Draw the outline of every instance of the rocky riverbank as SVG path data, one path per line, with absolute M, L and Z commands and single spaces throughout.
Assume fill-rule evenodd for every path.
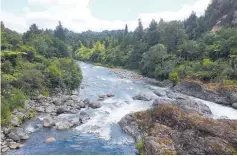
M 4 155 L 8 150 L 13 149 L 18 149 L 24 146 L 24 142 L 29 138 L 32 132 L 41 128 L 54 128 L 57 130 L 67 130 L 73 128 L 82 124 L 86 122 L 90 119 L 90 117 L 87 112 L 87 109 L 93 109 L 100 108 L 101 106 L 99 101 L 103 101 L 104 99 L 109 98 L 114 96 L 113 94 L 99 95 L 97 101 L 91 101 L 88 99 L 80 100 L 76 91 L 73 95 L 67 95 L 59 94 L 55 96 L 51 97 L 39 96 L 37 98 L 25 101 L 23 109 L 19 109 L 14 111 L 12 115 L 12 119 L 10 125 L 2 127 L 1 134 L 1 151 Z M 30 120 L 35 121 L 33 127 L 28 131 L 27 127 L 23 124 Z M 42 141 L 50 142 L 57 141 L 53 138 L 42 138 Z M 74 118 L 68 118 L 62 117 L 65 115 L 70 116 L 75 115 L 78 117 Z
M 173 86 L 172 82 L 168 81 L 170 80 L 158 81 L 156 80 L 151 78 L 145 77 L 133 71 L 131 71 L 123 69 L 112 69 L 110 70 L 121 78 L 132 79 L 142 80 L 147 83 L 161 87 L 165 87 L 169 88 L 174 92 L 180 93 L 198 98 L 216 103 L 231 107 L 237 109 L 237 93 L 232 91 L 228 91 L 223 89 L 212 90 L 205 88 L 205 86 L 200 83 L 199 83 L 192 81 L 184 81 L 179 84 L 180 85 L 174 86 Z
M 177 92 L 191 96 L 199 98 L 205 100 L 213 102 L 227 106 L 237 109 L 237 93 L 232 91 L 228 91 L 221 89 L 214 90 L 210 90 L 206 88 L 201 84 L 196 82 L 190 82 L 184 81 L 186 82 L 181 82 L 180 85 L 176 86 L 172 88 L 171 87 L 172 91 Z
M 122 128 L 124 132 L 134 137 L 137 143 L 137 147 L 140 154 L 156 155 L 183 154 L 195 155 L 198 154 L 237 154 L 237 121 L 233 120 L 223 119 L 217 120 L 201 116 L 197 110 L 196 114 L 195 111 L 189 111 L 177 105 L 171 104 L 160 103 L 153 108 L 149 110 L 126 115 L 119 123 Z

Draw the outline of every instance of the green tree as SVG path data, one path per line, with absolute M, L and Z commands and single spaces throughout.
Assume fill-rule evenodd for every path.
M 156 45 L 159 41 L 159 35 L 160 37 L 159 32 L 157 26 L 158 26 L 157 22 L 153 19 L 150 24 L 148 28 L 147 33 L 146 32 L 145 37 L 147 41 L 149 47 Z
M 63 41 L 65 41 L 66 38 L 63 26 L 62 25 L 60 20 L 58 24 L 58 25 L 55 30 L 54 32 L 54 36 Z
M 134 34 L 137 41 L 139 41 L 143 39 L 144 32 L 143 27 L 141 20 L 142 19 L 138 19 L 138 27 L 135 29 Z
M 125 32 L 124 30 L 125 37 L 128 33 L 128 27 L 126 23 L 125 28 Z

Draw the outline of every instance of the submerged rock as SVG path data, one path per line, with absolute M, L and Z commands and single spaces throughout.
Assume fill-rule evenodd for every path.
M 56 139 L 52 137 L 48 137 L 50 138 L 47 138 L 43 141 L 46 142 L 56 142 Z
M 187 113 L 177 105 L 171 104 L 160 104 L 155 107 L 149 110 L 135 113 L 127 115 L 119 122 L 119 124 L 125 132 L 133 136 L 137 140 L 136 136 L 140 134 L 141 138 L 138 140 L 141 140 L 143 146 L 144 154 L 155 155 L 167 155 L 171 154 L 186 155 L 202 155 L 236 154 L 237 148 L 237 120 L 217 119 L 205 118 L 195 113 Z
M 150 101 L 152 99 L 149 97 L 146 96 L 148 95 L 144 95 L 141 94 L 137 95 L 133 97 L 132 96 L 133 100 L 139 100 L 146 101 Z

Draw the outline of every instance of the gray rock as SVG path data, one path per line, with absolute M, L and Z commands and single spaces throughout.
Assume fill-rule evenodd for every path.
M 55 98 L 54 97 L 53 102 L 56 106 L 59 106 L 63 104 L 63 102 L 61 98 Z
M 92 101 L 89 105 L 89 107 L 91 107 L 93 109 L 100 108 L 101 106 L 99 102 L 95 101 L 93 103 Z
M 51 106 L 46 107 L 45 111 L 46 113 L 50 113 L 55 112 L 55 106 L 53 105 L 49 105 Z
M 164 103 L 168 104 L 172 104 L 176 101 L 175 100 L 168 98 L 157 98 L 153 103 L 153 104 L 151 105 L 156 106 L 160 104 L 166 104 Z
M 15 141 L 25 140 L 29 138 L 28 134 L 21 128 L 13 128 L 15 129 L 11 129 L 8 135 L 8 137 L 14 140 Z
M 17 116 L 13 116 L 10 122 L 11 124 L 11 125 L 15 126 L 19 126 L 19 120 Z
M 98 98 L 97 101 L 104 101 L 106 99 L 104 98 Z
M 79 101 L 79 97 L 76 95 L 72 95 L 71 98 L 73 101 L 78 102 Z
M 144 101 L 148 101 L 152 100 L 148 97 L 146 96 L 148 95 L 144 95 L 141 94 L 137 95 L 133 97 L 132 96 L 133 100 L 140 100 Z
M 1 152 L 5 153 L 6 152 L 10 149 L 7 147 L 3 147 L 5 148 L 1 148 Z
M 64 104 L 64 105 L 69 106 L 74 106 L 75 104 L 73 100 L 66 100 Z
M 58 108 L 56 112 L 57 114 L 61 114 L 66 112 L 70 112 L 69 111 L 66 107 L 61 107 L 59 108 Z
M 161 97 L 166 95 L 166 91 L 162 90 L 157 90 L 153 92 L 155 95 L 156 93 L 156 95 Z
M 25 110 L 26 109 L 30 109 L 31 108 L 30 101 L 31 100 L 25 100 L 24 105 Z
M 72 95 L 78 95 L 78 91 L 77 90 L 73 90 L 72 93 Z
M 86 106 L 83 101 L 80 101 L 77 105 L 81 108 L 85 108 Z
M 237 93 L 230 93 L 229 98 L 230 98 L 230 102 L 233 103 L 237 103 Z
M 73 124 L 67 121 L 61 121 L 57 123 L 56 124 L 56 129 L 59 130 L 66 130 L 70 129 L 73 125 Z
M 112 94 L 107 94 L 107 97 L 114 97 L 116 95 Z
M 40 107 L 36 107 L 35 110 L 38 112 L 45 112 L 45 108 L 41 106 Z
M 104 94 L 101 95 L 99 95 L 99 98 L 106 98 L 108 96 Z
M 170 94 L 170 97 L 175 98 L 177 99 L 164 98 L 160 98 L 156 99 L 153 103 L 153 106 L 156 106 L 160 104 L 173 104 L 177 105 L 187 113 L 198 113 L 202 115 L 212 115 L 212 113 L 209 107 L 200 101 L 195 100 L 187 96 L 181 94 L 173 93 L 175 94 Z
M 127 134 L 133 137 L 134 139 L 135 137 L 136 142 L 141 139 L 141 133 L 139 129 L 138 125 L 132 114 L 129 114 L 125 116 L 119 121 L 119 124 L 123 131 Z
M 43 126 L 47 128 L 51 127 L 55 125 L 55 120 L 51 117 L 46 117 L 48 118 L 44 118 L 43 122 Z
M 83 101 L 85 105 L 89 105 L 90 104 L 90 100 L 87 98 Z
M 230 95 L 228 92 L 221 90 L 215 91 L 209 90 L 203 87 L 202 85 L 195 82 L 183 82 L 178 86 L 176 86 L 171 89 L 176 92 L 177 92 L 191 96 L 193 96 L 202 99 L 210 101 L 221 104 L 229 106 L 231 106 L 231 102 Z
M 19 118 L 25 119 L 24 118 L 25 116 L 26 115 L 21 112 L 17 112 L 15 115 Z
M 212 113 L 209 107 L 202 102 L 201 101 L 197 101 L 193 99 L 189 98 L 185 98 L 187 99 L 176 99 L 174 103 L 175 104 L 176 104 L 187 113 L 198 113 L 202 115 L 211 115 Z
M 81 111 L 80 114 L 80 123 L 84 123 L 90 119 L 90 117 L 87 112 L 83 111 Z
M 23 147 L 23 145 L 19 143 L 13 142 L 9 143 L 10 150 L 11 149 L 17 149 Z
M 34 129 L 39 129 L 43 127 L 44 126 L 40 124 L 36 124 L 34 127 Z
M 233 103 L 232 106 L 233 108 L 237 109 L 237 103 Z
M 6 139 L 7 142 L 13 142 L 13 139 Z

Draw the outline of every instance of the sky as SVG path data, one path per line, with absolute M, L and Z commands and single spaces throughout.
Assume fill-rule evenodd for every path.
M 96 31 L 123 29 L 127 23 L 129 31 L 133 31 L 136 27 L 138 22 L 137 20 L 140 18 L 144 27 L 148 27 L 152 19 L 159 21 L 162 17 L 164 21 L 179 20 L 183 20 L 189 16 L 193 10 L 196 12 L 197 16 L 203 15 L 207 7 L 211 0 L 1 0 L 1 21 L 3 21 L 6 27 L 21 33 L 27 31 L 30 25 L 34 23 L 38 25 L 39 28 L 47 28 L 54 29 L 58 23 L 58 20 L 62 22 L 63 26 L 76 32 L 80 32 L 89 30 Z

